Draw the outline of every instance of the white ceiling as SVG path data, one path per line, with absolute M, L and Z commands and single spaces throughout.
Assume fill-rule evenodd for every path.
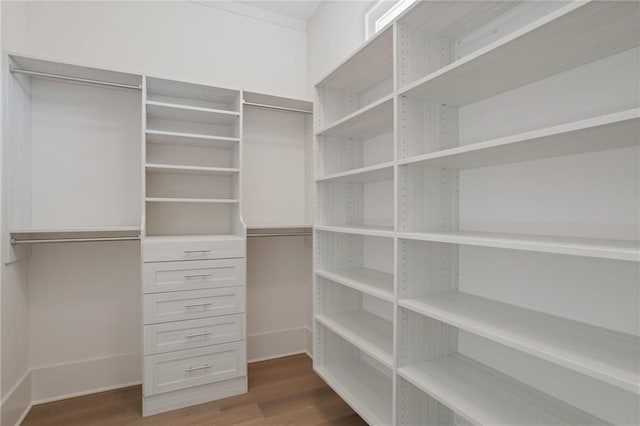
M 281 1 L 259 0 L 252 0 L 248 1 L 239 1 L 242 3 L 278 14 L 306 21 L 315 10 L 322 0 L 295 0 Z

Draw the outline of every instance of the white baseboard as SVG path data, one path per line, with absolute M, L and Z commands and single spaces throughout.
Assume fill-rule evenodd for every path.
M 311 328 L 307 327 L 306 329 L 305 338 L 305 351 L 310 358 L 312 358 L 313 348 L 313 332 Z
M 28 413 L 32 405 L 31 371 L 27 371 L 23 376 L 8 393 L 0 405 L 0 424 L 10 426 L 19 425 L 24 419 Z
M 0 424 L 10 426 L 19 425 L 24 419 L 33 405 L 40 404 L 141 384 L 141 353 L 135 353 L 34 368 L 27 372 L 7 395 L 0 405 Z M 305 353 L 310 357 L 311 329 L 304 327 L 251 335 L 247 337 L 248 363 Z M 150 412 L 155 412 L 159 409 L 154 407 Z
M 303 353 L 306 351 L 306 327 L 300 327 L 289 329 L 279 330 L 263 333 L 252 334 L 247 336 L 247 354 L 248 362 L 255 362 Z
M 140 353 L 135 353 L 108 357 L 34 368 L 31 371 L 31 399 L 34 405 L 129 386 L 141 383 L 142 372 L 141 374 L 142 358 Z

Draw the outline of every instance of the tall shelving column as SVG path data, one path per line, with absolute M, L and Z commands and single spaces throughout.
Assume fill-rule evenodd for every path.
M 640 127 L 640 98 L 629 93 L 629 86 L 637 87 L 640 6 L 634 2 L 419 2 L 335 69 L 316 86 L 316 200 L 314 270 L 314 368 L 369 424 L 432 424 L 637 424 L 640 420 L 640 340 L 638 328 L 637 282 L 640 253 L 638 238 L 631 235 L 640 225 L 630 209 L 638 183 L 621 176 L 637 176 Z M 560 207 L 539 205 L 527 210 L 512 205 L 532 191 L 531 197 L 551 197 Z M 554 172 L 563 180 L 539 189 L 540 169 Z M 388 222 L 379 220 L 391 199 L 395 211 Z M 594 163 L 604 172 L 600 180 L 586 175 Z M 502 181 L 524 186 L 515 193 L 500 187 Z M 390 182 L 394 187 L 386 196 L 381 182 Z M 502 120 L 487 113 L 500 107 Z M 393 269 L 387 270 L 383 259 L 393 258 Z M 387 62 L 395 60 L 393 72 L 384 71 Z M 618 209 L 600 205 L 603 198 Z M 383 47 L 391 38 L 396 49 Z M 498 200 L 502 210 L 489 208 Z M 557 101 L 563 108 L 549 108 Z
M 600 155 L 599 167 L 610 172 L 624 165 L 624 152 L 637 155 L 640 127 L 639 105 L 612 94 L 592 95 L 592 111 L 581 110 L 578 102 L 569 102 L 542 126 L 533 117 L 511 116 L 485 133 L 497 135 L 478 142 L 473 138 L 484 129 L 478 122 L 492 114 L 480 108 L 526 110 L 562 95 L 548 94 L 550 86 L 565 96 L 577 96 L 550 79 L 570 79 L 561 73 L 568 72 L 586 81 L 581 90 L 597 92 L 604 70 L 599 77 L 583 77 L 591 71 L 575 69 L 637 48 L 640 38 L 637 2 L 593 2 L 562 3 L 516 2 L 426 2 L 417 4 L 396 22 L 398 55 L 398 212 L 396 277 L 398 286 L 396 423 L 400 425 L 431 424 L 634 424 L 638 422 L 640 385 L 640 341 L 636 324 L 615 319 L 616 312 L 601 313 L 599 304 L 615 298 L 590 285 L 588 273 L 610 279 L 611 292 L 632 293 L 637 284 L 638 238 L 624 237 L 602 224 L 637 228 L 638 223 L 619 223 L 619 214 L 584 215 L 581 205 L 596 210 L 605 191 L 617 193 L 620 182 L 603 175 L 599 186 L 577 184 L 558 202 L 565 210 L 537 206 L 526 212 L 511 205 L 522 197 L 496 184 L 495 175 L 513 183 L 513 190 L 558 200 L 553 194 L 564 189 L 563 181 L 543 190 L 526 182 L 541 180 L 534 165 L 545 171 L 564 166 L 562 179 L 572 178 L 582 160 Z M 585 217 L 599 219 L 587 229 L 572 225 Z M 634 310 L 633 303 L 621 298 L 617 301 L 622 311 Z M 626 195 L 633 191 L 634 182 L 623 182 Z M 497 202 L 505 212 L 485 207 Z M 483 205 L 478 194 L 488 197 Z M 606 239 L 592 234 L 611 234 Z
M 316 86 L 315 165 L 316 203 L 314 250 L 314 370 L 369 423 L 387 425 L 392 423 L 394 362 L 393 339 L 394 293 L 394 133 L 393 64 L 393 30 L 389 27 L 336 68 Z
M 149 77 L 145 78 L 145 163 L 144 237 L 142 243 L 144 350 L 143 410 L 144 416 L 247 392 L 245 309 L 246 262 L 246 231 L 241 215 L 242 91 Z

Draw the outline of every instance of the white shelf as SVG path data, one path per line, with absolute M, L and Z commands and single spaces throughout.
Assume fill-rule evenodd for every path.
M 321 231 L 340 233 L 369 236 L 392 237 L 394 236 L 393 228 L 384 226 L 363 226 L 353 225 L 339 226 L 317 225 L 313 228 L 319 231 Z
M 325 77 L 315 86 L 354 92 L 363 91 L 393 76 L 393 29 L 389 27 L 379 33 L 368 41 L 352 55 L 338 65 Z
M 351 361 L 338 364 L 315 366 L 315 370 L 321 378 L 367 422 L 371 425 L 392 425 L 391 417 L 392 409 L 392 393 L 391 380 L 379 371 L 362 362 Z
M 398 369 L 398 375 L 409 382 L 473 424 L 490 425 L 573 425 L 577 426 L 607 424 L 603 420 L 596 418 L 565 403 L 540 392 L 501 373 L 460 354 L 446 356 L 422 363 Z
M 639 145 L 640 123 L 640 108 L 620 112 L 515 135 L 407 158 L 399 161 L 402 165 L 412 164 L 444 168 L 473 168 L 526 161 L 620 148 Z
M 461 292 L 444 293 L 446 294 L 414 298 L 400 301 L 399 305 L 405 308 L 461 329 L 495 341 L 632 392 L 640 394 L 640 338 L 630 335 L 526 309 Z
M 390 302 L 394 302 L 394 291 L 393 293 L 394 279 L 393 274 L 379 271 L 367 268 L 344 268 L 331 271 L 320 269 L 316 269 L 316 275 L 370 295 Z
M 240 235 L 232 234 L 202 234 L 198 235 L 157 235 L 145 236 L 144 240 L 156 242 L 205 242 L 214 240 L 215 241 L 244 241 L 245 237 Z
M 154 130 L 146 129 L 146 139 L 147 143 L 169 144 L 177 144 L 201 146 L 224 149 L 230 149 L 238 146 L 239 142 L 239 138 L 232 137 L 214 136 L 181 132 L 177 132 Z
M 393 367 L 393 327 L 391 322 L 365 311 L 359 309 L 359 311 L 325 314 L 316 316 L 317 321 L 362 351 L 375 359 L 391 370 Z
M 140 235 L 142 229 L 138 226 L 115 226 L 111 227 L 81 227 L 59 228 L 43 228 L 17 229 L 9 230 L 10 236 L 14 239 L 18 241 L 34 239 L 92 238 L 129 237 L 135 237 Z
M 239 173 L 239 169 L 235 168 L 206 167 L 202 166 L 188 166 L 180 165 L 158 164 L 146 163 L 146 170 L 150 172 L 174 172 L 179 173 L 204 174 L 218 176 L 232 176 Z
M 146 197 L 145 200 L 146 202 L 165 203 L 193 203 L 216 204 L 236 204 L 240 201 L 236 199 L 218 199 L 196 198 L 186 198 L 164 197 Z
M 349 139 L 368 139 L 381 134 L 391 131 L 393 126 L 393 96 L 390 95 L 360 109 L 325 128 L 317 133 L 317 136 L 325 136 Z
M 618 240 L 546 236 L 499 233 L 467 232 L 403 232 L 396 235 L 400 238 L 436 242 L 499 248 L 589 257 L 640 262 L 640 242 L 632 240 Z
M 640 27 L 637 22 L 640 5 L 636 2 L 573 2 L 542 18 L 430 74 L 402 89 L 401 95 L 454 106 L 462 106 L 515 88 L 637 46 L 640 39 Z
M 368 183 L 380 181 L 393 180 L 394 176 L 394 162 L 387 162 L 380 164 L 374 165 L 346 171 L 332 174 L 316 179 L 317 182 L 336 181 L 355 183 Z
M 222 125 L 230 125 L 239 118 L 239 113 L 237 112 L 200 107 L 190 106 L 165 102 L 147 101 L 146 106 L 147 113 L 150 118 L 163 120 L 182 121 L 198 123 Z

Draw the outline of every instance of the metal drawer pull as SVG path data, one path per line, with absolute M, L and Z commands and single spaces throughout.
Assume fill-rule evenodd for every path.
M 212 365 L 210 364 L 205 364 L 205 365 L 198 367 L 190 367 L 185 370 L 185 371 L 189 373 L 194 371 L 207 369 L 212 367 Z
M 185 255 L 186 254 L 193 253 L 204 253 L 211 252 L 211 249 L 201 249 L 197 250 L 198 249 L 194 250 L 184 250 Z
M 185 308 L 198 307 L 207 306 L 212 305 L 212 302 L 204 302 L 200 303 L 197 303 L 184 305 Z
M 187 339 L 197 337 L 201 337 L 210 335 L 213 333 L 208 331 L 208 332 L 195 333 L 186 335 L 185 338 Z
M 199 274 L 186 274 L 185 273 L 184 278 L 203 278 L 211 276 L 211 273 L 201 273 Z

